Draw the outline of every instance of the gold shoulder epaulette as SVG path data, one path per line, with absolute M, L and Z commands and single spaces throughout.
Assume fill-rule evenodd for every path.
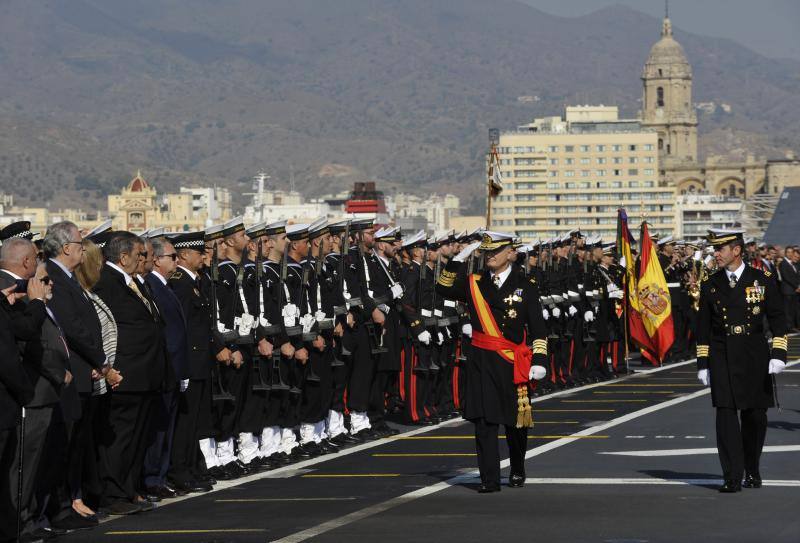
M 457 274 L 446 270 L 442 270 L 438 280 L 438 284 L 447 287 L 452 287 L 456 278 Z

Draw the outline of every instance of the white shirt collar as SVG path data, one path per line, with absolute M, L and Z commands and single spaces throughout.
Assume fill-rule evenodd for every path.
M 132 280 L 131 276 L 126 272 L 114 263 L 106 261 L 106 265 L 110 267 L 123 275 L 125 282 L 126 285 L 130 285 Z
M 745 264 L 743 261 L 738 268 L 735 271 L 731 272 L 726 270 L 726 272 L 729 278 L 730 278 L 731 275 L 735 275 L 737 281 L 740 279 L 743 272 L 745 268 Z
M 188 274 L 193 281 L 197 281 L 196 280 L 197 277 L 195 273 L 184 267 L 180 265 L 178 267 L 180 268 Z
M 21 277 L 7 269 L 4 268 L 0 271 L 3 271 L 9 275 L 16 280 L 20 280 L 23 278 Z
M 50 261 L 52 262 L 62 269 L 67 276 L 71 278 L 73 277 L 73 273 L 69 270 L 68 270 L 66 266 L 58 260 L 56 259 L 51 258 Z
M 497 274 L 492 273 L 492 281 L 495 282 L 495 276 L 499 276 L 499 283 L 498 288 L 501 287 L 509 276 L 512 270 L 512 266 L 510 264 L 504 271 Z
M 160 273 L 155 270 L 154 270 L 150 272 L 150 273 L 159 279 L 162 284 L 166 286 L 167 285 L 167 281 Z

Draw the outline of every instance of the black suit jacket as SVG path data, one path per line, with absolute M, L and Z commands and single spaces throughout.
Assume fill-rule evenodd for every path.
M 122 374 L 123 379 L 116 392 L 153 392 L 161 389 L 166 375 L 166 364 L 163 325 L 158 316 L 153 314 L 142 301 L 126 283 L 123 275 L 106 264 L 102 269 L 100 278 L 93 291 L 106 303 L 114 317 L 118 330 L 115 366 Z
M 199 284 L 184 270 L 179 268 L 169 280 L 169 284 L 182 306 L 182 312 L 186 317 L 187 347 L 187 361 L 189 378 L 199 380 L 205 380 L 209 378 L 213 367 L 212 354 L 216 354 L 220 349 L 214 346 L 212 309 L 210 299 L 202 291 Z
M 164 323 L 164 331 L 167 351 L 173 374 L 175 378 L 182 380 L 190 378 L 187 357 L 187 325 L 184 313 L 180 302 L 171 288 L 162 283 L 160 279 L 151 273 L 144 278 L 149 287 L 152 298 L 156 304 Z
M 91 370 L 101 368 L 107 359 L 103 349 L 101 325 L 95 309 L 78 282 L 70 277 L 55 262 L 49 261 L 45 264 L 53 285 L 52 298 L 48 301 L 48 305 L 59 324 L 69 347 L 69 362 L 74 385 L 79 393 L 87 394 L 92 392 Z
M 789 295 L 796 294 L 796 290 L 800 284 L 800 274 L 797 270 L 796 265 L 793 267 L 785 258 L 780 261 L 779 268 L 781 279 L 781 293 L 788 296 Z
M 33 396 L 33 387 L 24 370 L 19 357 L 16 344 L 11 329 L 9 311 L 10 307 L 3 297 L 0 302 L 0 350 L 3 354 L 0 358 L 0 430 L 4 429 L 13 428 L 18 424 L 22 406 L 26 405 Z

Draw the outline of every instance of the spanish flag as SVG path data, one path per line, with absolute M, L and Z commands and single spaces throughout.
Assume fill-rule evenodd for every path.
M 638 278 L 634 288 L 629 289 L 632 311 L 629 321 L 631 336 L 641 348 L 642 355 L 656 365 L 661 363 L 674 340 L 674 332 L 669 289 L 658 259 L 656 249 L 649 235 L 647 223 L 642 223 L 640 242 L 641 246 Z

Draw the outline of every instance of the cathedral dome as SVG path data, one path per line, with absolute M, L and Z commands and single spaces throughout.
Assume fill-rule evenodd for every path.
M 690 75 L 691 69 L 687 58 L 682 47 L 673 37 L 671 23 L 669 19 L 665 18 L 662 25 L 661 39 L 652 46 L 647 60 L 645 66 L 645 72 L 654 72 L 660 69 L 668 68 L 672 72 L 670 75 Z M 681 74 L 679 72 L 685 72 Z

